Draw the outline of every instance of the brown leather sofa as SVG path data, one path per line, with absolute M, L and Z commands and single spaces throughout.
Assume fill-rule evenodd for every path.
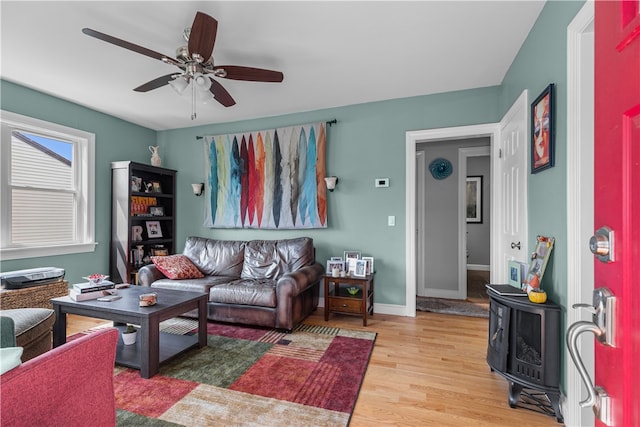
M 272 327 L 290 331 L 312 312 L 316 310 L 319 302 L 319 284 L 325 267 L 315 261 L 313 240 L 307 237 L 281 240 L 229 241 L 196 237 L 188 237 L 183 253 L 204 274 L 204 278 L 174 280 L 168 279 L 152 264 L 142 267 L 137 274 L 140 285 L 158 288 L 199 291 L 209 293 L 208 320 Z

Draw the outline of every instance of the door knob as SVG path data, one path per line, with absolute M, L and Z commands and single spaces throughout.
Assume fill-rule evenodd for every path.
M 590 238 L 589 245 L 590 250 L 602 263 L 614 262 L 614 233 L 609 227 L 603 226 L 595 232 L 595 234 Z
M 520 241 L 516 243 L 512 242 L 511 243 L 511 249 L 513 249 L 517 248 L 519 251 L 521 248 L 521 243 Z

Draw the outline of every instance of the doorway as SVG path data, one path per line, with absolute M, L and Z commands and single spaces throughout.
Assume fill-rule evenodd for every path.
M 416 215 L 417 227 L 416 232 L 417 296 L 465 300 L 469 292 L 468 285 L 469 270 L 476 271 L 472 276 L 488 276 L 490 269 L 490 223 L 491 177 L 490 138 L 485 136 L 419 143 L 416 148 L 416 192 L 417 210 Z M 472 219 L 467 220 L 467 176 L 473 176 L 471 184 L 477 197 L 473 200 L 477 205 Z M 430 171 L 432 162 L 450 162 L 452 174 L 445 177 Z M 474 294 L 483 293 L 474 288 Z
M 567 32 L 567 170 L 567 284 L 567 317 L 566 324 L 570 325 L 581 320 L 587 321 L 591 319 L 591 314 L 570 307 L 577 303 L 591 303 L 594 284 L 594 258 L 588 248 L 588 238 L 594 230 L 594 172 L 593 168 L 594 154 L 594 2 L 587 2 L 569 25 Z M 585 388 L 577 371 L 568 354 L 565 357 L 566 368 L 567 399 L 562 408 L 566 425 L 594 425 L 594 416 L 591 408 L 581 408 L 579 403 L 586 394 Z M 584 338 L 578 341 L 578 349 L 586 369 L 590 376 L 594 379 L 594 341 Z

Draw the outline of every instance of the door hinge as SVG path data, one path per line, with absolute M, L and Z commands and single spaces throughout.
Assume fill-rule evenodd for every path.
M 498 158 L 502 158 L 502 150 L 503 149 L 499 148 L 498 153 Z

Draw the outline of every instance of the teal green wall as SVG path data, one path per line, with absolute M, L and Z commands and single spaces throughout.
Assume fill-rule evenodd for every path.
M 305 235 L 313 238 L 317 251 L 317 259 L 323 262 L 331 256 L 341 256 L 344 249 L 359 250 L 364 254 L 375 257 L 376 273 L 376 303 L 405 305 L 405 177 L 406 131 L 496 122 L 499 87 L 478 89 L 364 104 L 254 120 L 158 132 L 158 142 L 164 166 L 178 170 L 178 220 L 177 233 L 178 249 L 182 248 L 186 237 L 193 235 L 225 239 L 274 239 Z M 269 230 L 211 229 L 202 227 L 205 198 L 190 195 L 190 183 L 205 181 L 204 158 L 204 143 L 195 136 L 268 129 L 316 121 L 335 119 L 339 122 L 328 128 L 327 161 L 327 174 L 339 176 L 337 190 L 328 194 L 328 229 L 279 231 Z M 391 179 L 389 188 L 374 188 L 374 180 L 377 176 Z M 387 226 L 388 215 L 396 215 L 396 227 Z
M 534 251 L 535 239 L 538 235 L 552 236 L 556 238 L 553 253 L 543 279 L 542 288 L 546 290 L 553 301 L 566 308 L 567 288 L 567 246 L 566 242 L 567 216 L 566 196 L 567 180 L 567 124 L 567 27 L 585 3 L 581 1 L 549 1 L 544 7 L 535 25 L 510 68 L 502 84 L 499 107 L 500 115 L 504 114 L 523 90 L 528 88 L 529 104 L 551 83 L 555 83 L 555 167 L 530 175 L 528 180 L 529 254 Z
M 554 249 L 542 282 L 541 287 L 549 294 L 549 298 L 561 306 L 563 314 L 561 327 L 563 344 L 566 329 L 567 293 L 567 208 L 566 200 L 567 180 L 567 27 L 584 4 L 584 1 L 548 1 L 504 79 L 501 89 L 499 111 L 502 116 L 523 90 L 528 88 L 529 104 L 540 94 L 549 83 L 555 83 L 555 167 L 529 176 L 528 182 L 529 254 L 533 252 L 536 235 L 555 236 Z M 566 372 L 565 352 L 561 351 L 561 386 L 564 387 Z
M 112 161 L 131 160 L 148 163 L 150 154 L 147 147 L 156 143 L 156 132 L 90 109 L 5 81 L 0 81 L 1 100 L 0 109 L 82 130 L 95 134 L 96 171 L 95 176 L 96 240 L 98 244 L 93 252 L 77 254 L 3 261 L 0 266 L 1 272 L 35 267 L 52 266 L 66 269 L 66 278 L 72 283 L 81 281 L 82 276 L 97 272 L 109 272 L 109 264 L 111 172 L 110 165 Z M 43 209 L 43 215 L 46 215 L 46 205 Z

